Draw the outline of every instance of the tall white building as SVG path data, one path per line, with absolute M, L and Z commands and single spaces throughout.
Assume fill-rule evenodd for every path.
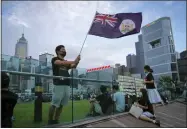
M 18 41 L 17 41 L 15 49 L 15 55 L 16 57 L 25 58 L 28 56 L 28 42 L 25 38 L 23 33 L 22 36 Z

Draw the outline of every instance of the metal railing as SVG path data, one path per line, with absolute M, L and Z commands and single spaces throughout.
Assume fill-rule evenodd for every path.
M 14 75 L 21 75 L 28 76 L 32 76 L 37 77 L 35 76 L 40 77 L 50 78 L 54 79 L 52 78 L 61 79 L 68 79 L 81 80 L 88 81 L 97 82 L 101 82 L 112 83 L 113 81 L 100 80 L 92 79 L 82 78 L 72 77 L 74 76 L 70 77 L 56 76 L 47 75 L 43 74 L 30 73 L 26 72 L 11 71 L 6 70 L 2 70 L 0 71 L 4 72 Z
M 72 97 L 74 95 L 73 88 L 73 84 L 74 86 L 73 80 L 81 80 L 91 82 L 99 82 L 103 83 L 104 82 L 110 84 L 114 83 L 113 82 L 113 80 L 109 81 L 103 80 L 90 79 L 84 78 L 78 78 L 73 76 L 73 75 L 70 77 L 54 76 L 42 74 L 29 73 L 25 72 L 11 71 L 7 70 L 3 70 L 1 71 L 6 72 L 10 74 L 11 75 L 29 76 L 30 76 L 42 78 L 47 78 L 54 79 L 52 78 L 65 79 L 71 79 L 71 93 Z M 140 88 L 144 88 L 143 83 L 142 84 L 143 80 L 142 79 L 138 79 L 133 77 L 126 77 L 124 76 L 120 78 L 125 78 L 123 79 L 119 79 L 118 77 L 119 86 L 125 89 L 126 90 L 122 91 L 129 95 L 131 95 L 131 93 L 128 94 L 127 88 L 130 88 L 131 92 L 137 97 L 139 97 L 138 94 Z M 39 91 L 40 92 L 35 91 L 35 107 L 34 105 L 35 110 L 40 110 L 38 112 L 42 112 L 41 103 L 42 101 L 40 100 L 42 95 L 43 93 Z M 77 108 L 75 103 L 77 102 L 73 99 L 71 101 L 71 114 L 72 112 L 71 119 L 71 123 L 73 123 L 77 120 L 74 120 L 75 116 L 76 113 L 79 112 L 76 108 Z M 39 113 L 37 114 L 37 111 L 36 111 L 34 116 L 42 118 L 41 116 L 37 116 L 42 113 Z M 34 121 L 36 121 L 42 122 L 41 121 L 43 120 L 39 119 Z M 128 100 L 128 104 L 130 104 L 129 102 Z M 31 120 L 30 120 L 31 122 L 33 121 Z M 133 99 L 132 101 L 134 101 Z M 24 126 L 23 124 L 22 126 Z M 132 85 L 129 85 L 130 84 Z
M 71 89 L 71 94 L 74 98 L 73 89 L 74 91 L 73 86 L 74 84 L 73 83 L 74 81 L 72 80 L 82 80 L 86 82 L 92 82 L 105 83 L 112 84 L 113 81 L 99 80 L 94 79 L 80 78 L 74 77 L 72 73 L 71 77 L 55 76 L 48 75 L 42 74 L 31 73 L 25 72 L 12 71 L 6 70 L 0 70 L 3 72 L 10 73 L 8 74 L 15 76 L 13 75 L 26 76 L 31 76 L 39 78 L 47 78 L 51 79 L 55 78 L 62 79 L 70 79 L 71 81 L 71 85 L 69 86 L 73 87 Z M 39 91 L 35 91 L 35 96 L 34 99 L 35 97 L 34 109 L 35 107 L 34 112 L 35 110 L 34 115 L 34 121 L 37 122 L 42 122 L 42 99 L 41 101 L 42 97 L 42 90 Z M 74 117 L 74 108 L 77 108 L 75 107 L 74 106 L 74 100 L 73 98 L 71 102 L 72 107 L 71 108 L 72 118 L 71 123 L 74 123 L 75 120 L 74 119 L 75 115 Z M 40 84 L 35 84 L 35 90 L 36 90 L 36 87 L 42 87 L 42 86 L 41 82 Z M 35 81 L 35 83 L 39 83 L 37 82 Z M 33 94 L 32 95 L 33 97 Z

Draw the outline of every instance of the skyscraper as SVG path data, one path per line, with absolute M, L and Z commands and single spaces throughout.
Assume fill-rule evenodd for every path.
M 114 68 L 113 69 L 114 74 L 117 76 L 119 73 L 119 67 L 122 66 L 118 63 L 116 63 Z
M 185 82 L 187 81 L 187 50 L 184 51 L 180 53 L 181 58 L 179 59 L 178 60 L 178 67 L 179 71 L 180 81 Z
M 18 41 L 17 41 L 15 49 L 15 55 L 16 57 L 25 58 L 28 56 L 28 42 L 25 38 L 23 33 L 22 36 Z
M 44 53 L 39 55 L 39 65 L 42 72 L 42 74 L 52 75 L 52 66 L 51 61 L 54 56 L 53 54 L 50 54 L 46 52 Z M 51 92 L 52 87 L 53 89 L 52 80 L 54 79 L 50 78 L 51 79 L 47 78 L 43 78 L 42 83 L 43 83 L 43 87 L 45 92 Z
M 176 52 L 176 58 L 179 59 L 180 59 L 180 53 L 176 51 L 175 54 Z
M 117 68 L 121 66 L 118 62 L 116 65 L 115 63 L 115 68 Z
M 127 55 L 126 60 L 127 64 L 127 68 L 131 69 L 129 68 L 135 68 L 136 66 L 136 55 L 132 54 L 128 54 L 130 55 Z
M 132 74 L 133 74 L 137 73 L 136 62 L 136 55 L 132 54 L 130 54 L 126 56 L 127 67 L 129 72 Z
M 40 54 L 39 57 L 39 64 L 43 66 L 51 66 L 51 59 L 55 56 L 53 54 L 45 53 L 44 54 Z
M 136 61 L 137 67 L 136 65 L 137 73 L 140 73 L 142 77 L 144 73 L 144 68 L 143 68 L 145 64 L 144 51 L 143 43 L 142 36 L 143 35 L 139 35 L 138 37 L 139 41 L 135 43 L 136 51 Z
M 169 76 L 173 79 L 179 78 L 178 72 L 176 55 L 175 51 L 175 47 L 173 38 L 173 34 L 172 30 L 171 21 L 169 17 L 163 17 L 143 27 L 142 28 L 142 32 L 143 44 L 144 52 L 145 64 L 150 65 L 154 72 L 155 80 L 158 80 L 160 76 Z
M 125 76 L 126 75 L 127 76 L 129 72 L 129 70 L 125 65 L 121 65 L 118 69 L 118 75 L 122 75 Z

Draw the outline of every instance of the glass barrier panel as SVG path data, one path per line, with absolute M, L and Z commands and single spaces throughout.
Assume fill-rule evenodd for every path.
M 42 111 L 42 116 L 43 121 L 40 123 L 34 123 L 35 115 L 34 110 L 36 97 L 35 94 L 35 77 L 29 76 L 25 76 L 15 75 L 10 74 L 9 76 L 10 78 L 10 82 L 9 87 L 10 91 L 11 91 L 17 94 L 18 96 L 17 104 L 15 106 L 12 119 L 13 119 L 13 127 L 18 128 L 38 127 L 40 127 L 43 125 L 45 125 L 47 117 L 45 115 L 47 109 L 48 112 L 48 106 L 45 105 L 47 104 L 42 104 L 42 110 L 39 111 Z
M 103 106 L 100 104 L 104 102 L 103 101 L 102 99 L 106 99 L 105 98 L 101 98 L 101 96 L 100 96 L 102 93 L 100 89 L 101 86 L 104 86 L 106 90 L 108 96 L 112 99 L 110 92 L 111 90 L 111 83 L 103 82 L 96 81 L 82 80 L 77 80 L 76 83 L 72 84 L 74 85 L 73 92 L 73 118 L 74 122 L 87 120 L 94 119 L 97 117 L 102 117 L 104 115 L 109 115 L 113 114 L 113 110 L 111 109 L 109 110 L 111 110 L 109 114 L 105 113 L 106 112 L 102 109 L 105 108 L 109 108 L 109 106 Z M 112 106 L 112 100 L 110 106 Z M 99 102 L 100 99 L 101 101 Z M 103 112 L 103 115 L 102 114 Z
M 42 127 L 46 126 L 48 125 L 49 113 L 49 109 L 51 105 L 52 97 L 54 88 L 53 83 L 53 79 L 44 77 L 28 76 L 23 75 L 9 74 L 10 79 L 9 90 L 14 93 L 18 95 L 18 98 L 17 103 L 14 109 L 12 120 L 13 120 L 13 127 L 21 128 Z M 65 105 L 59 119 L 59 123 L 72 123 L 72 102 L 69 98 L 67 105 L 66 107 Z

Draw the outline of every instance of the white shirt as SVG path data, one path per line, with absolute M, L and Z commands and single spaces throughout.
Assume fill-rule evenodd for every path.
M 119 91 L 113 94 L 113 101 L 115 102 L 116 106 L 116 110 L 119 112 L 123 112 L 125 109 L 125 94 L 122 92 Z

